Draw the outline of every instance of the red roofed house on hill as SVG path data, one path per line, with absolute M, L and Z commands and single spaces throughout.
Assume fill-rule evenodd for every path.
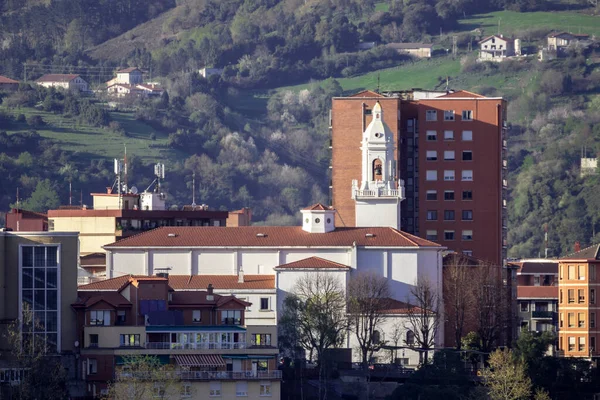
M 82 92 L 89 92 L 89 87 L 88 83 L 84 80 L 77 74 L 46 74 L 39 78 L 36 83 L 47 88 L 52 87 L 62 88 L 68 90 L 76 90 Z
M 14 91 L 18 89 L 19 83 L 18 81 L 11 79 L 7 77 L 3 76 L 0 75 L 0 91 Z

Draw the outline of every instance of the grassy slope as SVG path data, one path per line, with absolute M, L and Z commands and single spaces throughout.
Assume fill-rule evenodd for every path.
M 123 155 L 124 145 L 127 146 L 128 153 L 136 155 L 145 163 L 172 158 L 178 155 L 175 151 L 166 148 L 167 136 L 140 121 L 135 120 L 132 114 L 116 112 L 111 113 L 111 119 L 119 122 L 128 135 L 127 137 L 119 135 L 106 129 L 76 124 L 74 120 L 58 115 L 30 108 L 24 108 L 12 112 L 16 115 L 23 114 L 27 117 L 31 115 L 41 115 L 47 125 L 36 130 L 40 135 L 51 140 L 65 150 L 70 152 L 82 159 L 104 158 L 108 159 Z M 9 133 L 28 130 L 31 128 L 26 124 L 18 124 L 14 123 L 7 129 L 2 128 Z M 156 140 L 150 140 L 150 134 L 156 134 Z

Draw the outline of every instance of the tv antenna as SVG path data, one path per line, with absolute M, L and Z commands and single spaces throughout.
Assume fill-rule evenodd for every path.
M 195 196 L 195 172 L 193 172 L 192 179 L 193 177 L 192 184 L 193 186 L 192 191 L 192 208 L 194 208 L 196 207 Z

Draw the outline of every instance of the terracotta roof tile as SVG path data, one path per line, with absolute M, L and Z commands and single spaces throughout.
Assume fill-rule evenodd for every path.
M 15 80 L 11 79 L 7 77 L 3 76 L 0 75 L 0 84 L 18 84 L 19 82 Z
M 386 97 L 376 92 L 369 90 L 364 90 L 362 91 L 349 96 L 347 97 Z
M 279 226 L 281 227 L 245 226 L 243 227 L 163 227 L 141 233 L 104 246 L 107 249 L 123 247 L 223 247 L 227 246 L 268 247 L 296 246 L 301 247 L 351 247 L 355 242 L 357 246 L 414 247 L 442 247 L 438 244 L 395 229 L 386 227 L 352 227 L 336 228 L 333 232 L 323 233 L 311 233 L 303 231 L 301 227 Z
M 519 274 L 558 274 L 558 262 L 547 261 L 541 262 L 525 261 L 523 262 L 513 262 L 508 264 L 514 265 L 519 268 L 517 272 Z
M 209 284 L 212 284 L 214 289 L 275 289 L 275 279 L 274 275 L 244 275 L 244 283 L 238 283 L 238 275 L 169 275 L 169 286 L 175 290 L 206 290 Z M 104 280 L 77 287 L 79 291 L 121 291 L 130 281 L 139 280 L 146 280 L 154 278 L 164 280 L 164 278 L 154 277 L 124 275 L 119 277 Z
M 381 310 L 385 312 L 385 314 L 407 314 L 409 309 L 414 307 L 417 312 L 420 308 L 398 300 L 390 298 L 381 300 L 383 306 Z
M 470 97 L 481 98 L 485 98 L 485 96 L 475 93 L 464 90 L 460 90 L 455 92 L 454 92 L 438 97 L 441 98 L 451 98 Z
M 129 68 L 122 69 L 117 71 L 117 73 L 129 73 L 137 70 L 141 72 L 137 67 L 127 67 Z
M 305 210 L 320 210 L 322 211 L 331 210 L 330 207 L 328 207 L 320 203 L 317 203 L 305 208 L 302 209 Z
M 78 297 L 77 301 L 72 306 L 78 306 L 89 307 L 99 302 L 103 301 L 115 307 L 120 307 L 131 306 L 131 304 L 125 297 L 118 293 L 113 291 L 92 291 L 90 292 L 85 291 L 81 292 L 78 292 Z
M 596 260 L 600 259 L 600 244 L 596 244 L 591 246 L 590 246 L 579 251 L 568 255 L 560 259 L 561 261 L 566 260 L 577 259 Z
M 343 264 L 338 263 L 334 262 L 318 257 L 310 257 L 305 259 L 281 265 L 275 268 L 275 270 L 282 269 L 350 269 L 350 267 Z
M 104 253 L 92 253 L 87 255 L 83 256 L 80 257 L 80 263 L 82 267 L 105 266 L 106 264 L 106 254 Z
M 558 286 L 517 286 L 517 298 L 521 299 L 522 298 L 545 298 L 558 299 Z
M 39 78 L 36 82 L 68 82 L 80 76 L 77 74 L 46 74 Z

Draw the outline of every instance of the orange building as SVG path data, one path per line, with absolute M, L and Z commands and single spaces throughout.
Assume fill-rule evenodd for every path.
M 374 105 L 379 102 L 386 116 L 385 122 L 394 134 L 394 154 L 399 176 L 404 183 L 406 198 L 402 203 L 401 229 L 439 243 L 451 249 L 499 265 L 504 265 L 506 242 L 506 140 L 506 101 L 501 98 L 491 98 L 464 91 L 450 92 L 413 90 L 406 92 L 392 92 L 381 94 L 366 90 L 349 97 L 333 98 L 330 128 L 332 132 L 331 196 L 333 206 L 338 212 L 338 225 L 355 226 L 355 203 L 352 197 L 352 180 L 361 178 L 361 137 L 370 121 Z
M 600 333 L 596 321 L 596 315 L 599 309 L 596 297 L 597 291 L 600 287 L 600 281 L 597 276 L 597 270 L 600 263 L 600 245 L 594 245 L 559 260 L 559 354 L 566 357 L 581 357 L 590 358 L 600 356 L 596 344 L 600 337 Z

